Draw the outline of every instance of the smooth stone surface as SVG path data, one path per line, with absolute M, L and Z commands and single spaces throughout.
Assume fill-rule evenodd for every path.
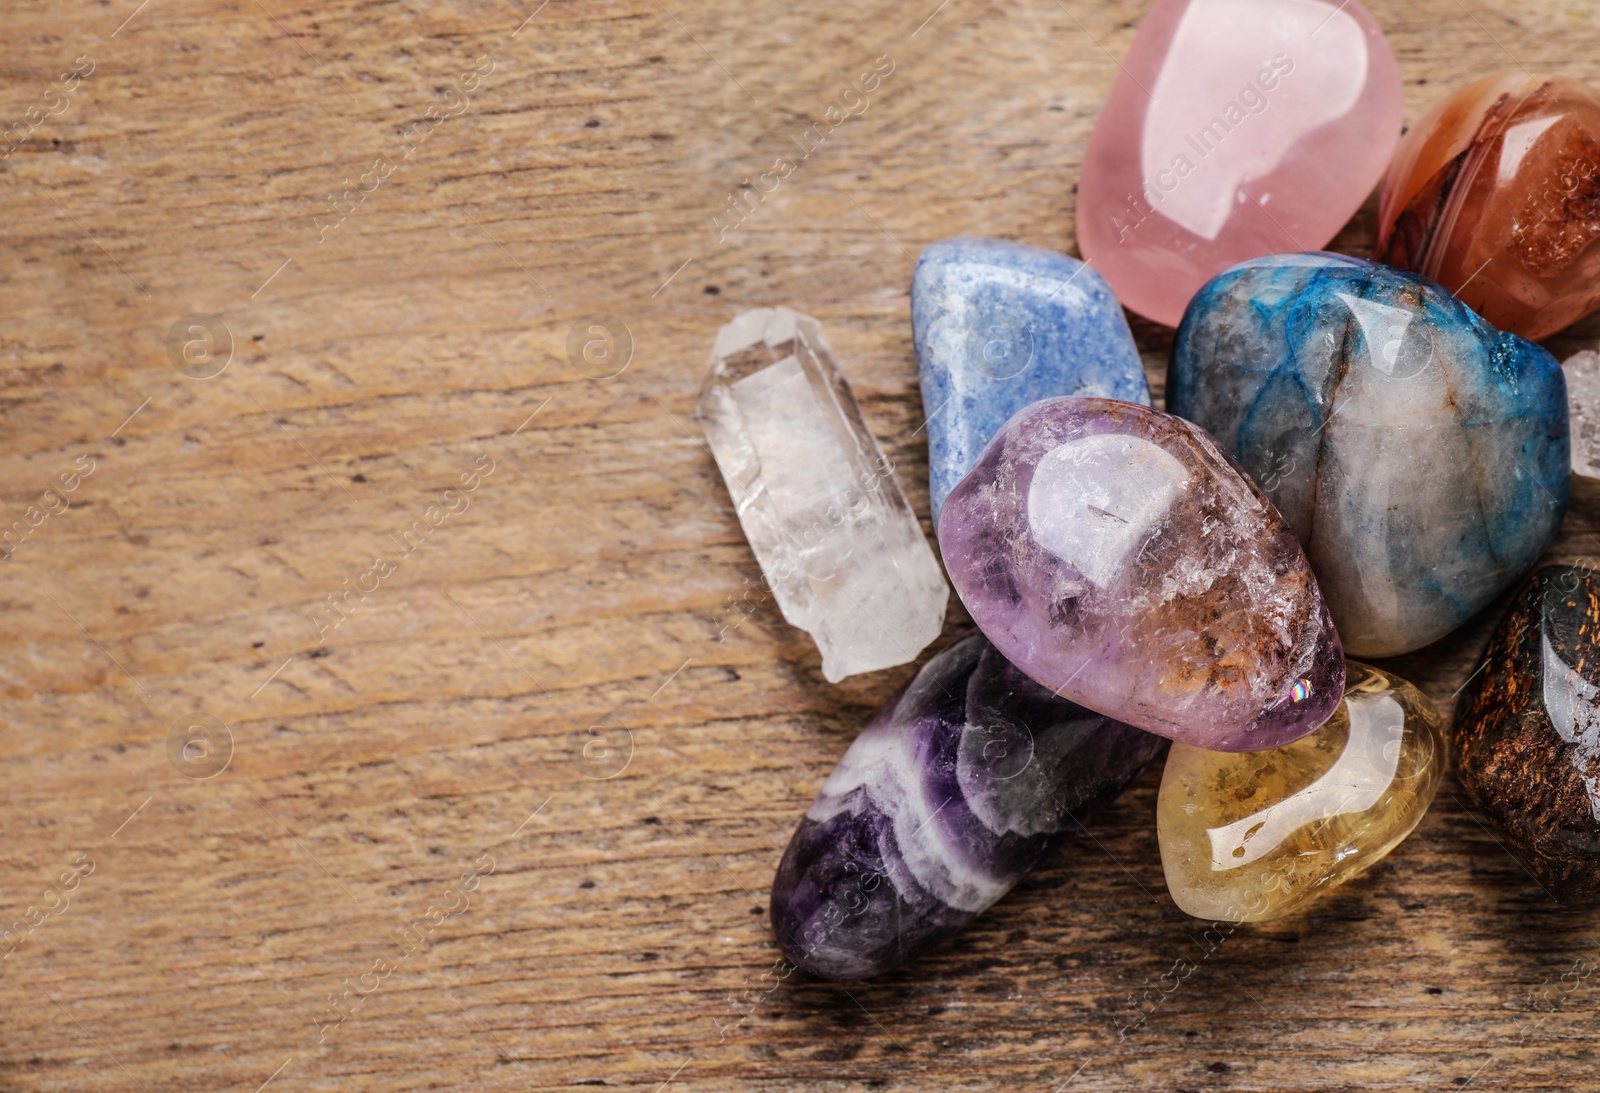
M 935 522 L 946 496 L 977 460 L 984 447 L 1014 413 L 1033 402 L 1056 396 L 1100 396 L 1150 404 L 1149 388 L 1141 360 L 1120 305 L 1103 276 L 1077 259 L 1033 246 L 985 238 L 953 238 L 929 245 L 919 258 L 912 278 L 911 309 L 930 456 L 930 491 Z
M 1124 305 L 1155 321 L 1176 325 L 1189 299 L 1207 279 L 1237 262 L 1263 254 L 1325 246 L 1355 213 L 1383 175 L 1403 124 L 1402 84 L 1394 54 L 1371 16 L 1354 0 L 1158 0 L 1141 23 L 1088 145 L 1078 195 L 1077 232 L 1083 256 L 1106 276 Z
M 828 681 L 909 662 L 941 632 L 949 589 L 919 523 L 863 417 L 816 320 L 786 308 L 746 310 L 719 331 L 696 410 L 755 556 L 787 622 L 811 633 L 821 653 L 823 674 Z
M 1600 895 L 1600 643 L 1600 577 L 1586 567 L 1552 566 L 1539 569 L 1523 586 L 1491 642 L 1458 707 L 1454 736 L 1457 775 L 1471 800 L 1498 827 L 1507 846 L 1545 891 L 1562 902 L 1595 902 Z
M 1499 328 L 1536 340 L 1555 332 L 1600 306 L 1600 94 L 1585 84 L 1569 79 L 1537 78 L 1519 70 L 1474 81 L 1434 105 L 1403 137 L 1384 185 L 1380 206 L 1378 257 L 1389 264 L 1416 271 L 1454 290 L 1463 302 Z
M 1082 705 L 1154 733 L 1212 749 L 1247 750 L 1278 746 L 1311 732 L 1332 713 L 1343 690 L 1344 666 L 1339 639 L 1304 554 L 1281 516 L 1197 426 L 1136 404 L 1095 398 L 1064 398 L 1035 403 L 1009 421 L 946 502 L 939 526 L 939 542 L 952 582 L 976 622 L 1006 657 L 1047 688 Z
M 814 974 L 843 980 L 881 974 L 959 930 L 1013 887 L 1033 868 L 1058 832 L 1076 830 L 1093 812 L 1116 796 L 1167 745 L 1164 740 L 1083 709 L 1046 691 L 1004 660 L 981 634 L 972 634 L 929 661 L 905 690 L 882 709 L 846 752 L 796 831 L 781 861 L 772 889 L 771 922 L 785 957 Z
M 1408 837 L 1430 805 L 1446 767 L 1446 743 L 1438 710 L 1414 685 L 1371 666 L 1350 660 L 1344 699 L 1331 719 L 1315 732 L 1280 749 L 1230 754 L 1175 744 L 1169 754 L 1158 798 L 1157 817 L 1161 855 L 1168 888 L 1178 908 L 1197 918 L 1232 922 L 1263 921 L 1282 917 L 1366 870 Z
M 1574 474 L 1600 478 L 1600 351 L 1582 350 L 1562 362 L 1562 369 L 1567 387 L 1571 438 L 1571 466 Z
M 1567 401 L 1561 370 L 1548 351 L 1494 329 L 1439 287 L 1412 274 L 1341 256 L 1297 253 L 1244 263 L 1211 281 L 1194 300 L 1175 338 L 1167 391 L 1169 408 L 1206 428 L 1263 488 L 1303 542 L 1348 652 L 1388 657 L 1419 648 L 1445 635 L 1492 601 L 1530 568 L 1560 527 L 1570 487 Z

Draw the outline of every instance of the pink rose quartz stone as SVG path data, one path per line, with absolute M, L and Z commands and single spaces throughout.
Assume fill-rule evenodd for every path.
M 1082 254 L 1107 278 L 1126 307 L 1155 321 L 1176 326 L 1189 300 L 1209 278 L 1242 261 L 1265 254 L 1322 249 L 1357 211 L 1385 173 L 1403 125 L 1402 83 L 1395 56 L 1373 18 L 1354 0 L 1158 0 L 1139 28 L 1088 145 L 1078 196 L 1077 231 Z

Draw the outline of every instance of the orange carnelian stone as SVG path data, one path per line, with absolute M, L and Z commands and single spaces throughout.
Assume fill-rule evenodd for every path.
M 1467 85 L 1435 106 L 1402 138 L 1382 190 L 1378 260 L 1418 272 L 1443 285 L 1494 325 L 1534 340 L 1551 334 L 1600 306 L 1600 93 L 1567 78 L 1535 79 L 1519 73 L 1488 77 Z

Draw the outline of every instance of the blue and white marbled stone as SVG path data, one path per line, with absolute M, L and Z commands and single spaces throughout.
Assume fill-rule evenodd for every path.
M 971 468 L 988 442 L 1017 411 L 1042 399 L 1059 396 L 1100 396 L 1151 405 L 1147 380 L 1121 306 L 1104 278 L 1079 260 L 1038 247 L 987 238 L 952 238 L 929 245 L 920 256 L 912 278 L 912 320 L 930 448 L 930 491 L 935 525 L 946 496 Z
M 774 933 L 786 957 L 813 974 L 838 980 L 881 974 L 956 932 L 1012 888 L 1035 866 L 1054 838 L 1115 797 L 1166 745 L 1166 741 L 1059 698 L 1007 662 L 980 632 L 965 638 L 930 660 L 903 692 L 882 708 L 842 757 L 791 839 L 772 884 L 771 916 Z
M 1292 254 L 1246 261 L 1209 281 L 1191 302 L 1175 338 L 1167 388 L 1168 409 L 1207 429 L 1262 487 L 1302 541 L 1348 653 L 1363 656 L 1395 656 L 1439 639 L 1477 612 L 1528 571 L 1560 527 L 1570 487 L 1568 404 L 1562 368 L 1544 348 L 1491 326 L 1441 287 L 1413 274 L 1336 254 Z

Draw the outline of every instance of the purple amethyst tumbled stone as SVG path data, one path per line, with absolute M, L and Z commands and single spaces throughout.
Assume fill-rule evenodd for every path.
M 1003 655 L 1049 690 L 1119 721 L 1208 750 L 1251 751 L 1280 747 L 1314 731 L 1335 711 L 1343 695 L 1345 671 L 1341 642 L 1308 560 L 1287 523 L 1262 493 L 1197 425 L 1134 403 L 1102 398 L 1054 398 L 1032 404 L 1008 421 L 944 503 L 937 534 L 949 578 L 977 624 Z
M 847 751 L 796 830 L 779 865 L 772 889 L 771 916 L 778 943 L 789 960 L 813 974 L 837 980 L 879 975 L 956 932 L 1005 894 L 1034 867 L 1056 836 L 1110 801 L 1166 746 L 1166 741 L 1056 697 L 1006 661 L 982 635 L 974 633 L 930 660 L 905 689 L 879 712 Z

